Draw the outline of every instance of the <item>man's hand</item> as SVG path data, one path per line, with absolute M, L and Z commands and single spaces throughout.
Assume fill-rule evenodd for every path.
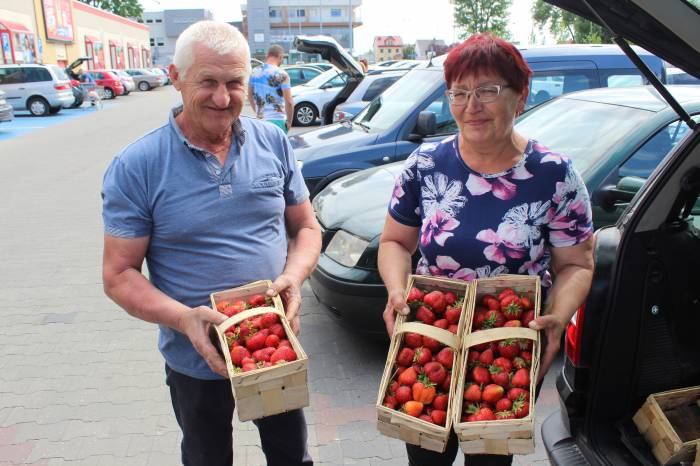
M 212 370 L 212 371 L 228 379 L 228 375 L 225 362 L 211 342 L 209 336 L 209 332 L 211 325 L 219 325 L 228 318 L 224 315 L 206 306 L 200 306 L 183 312 L 178 321 L 178 330 L 189 338 L 194 348 L 204 359 Z
M 537 383 L 543 379 L 557 355 L 560 348 L 561 337 L 566 327 L 566 322 L 562 322 L 559 317 L 553 314 L 541 316 L 530 322 L 529 327 L 534 330 L 543 330 L 547 339 L 545 352 L 541 356 L 539 373 Z
M 387 304 L 383 313 L 383 317 L 385 322 L 387 331 L 390 337 L 392 336 L 397 312 L 398 313 L 404 315 L 408 315 L 409 311 L 409 308 L 405 301 L 404 291 L 398 289 L 389 293 Z
M 271 297 L 277 295 L 281 297 L 283 301 L 287 318 L 295 334 L 298 334 L 300 330 L 300 319 L 299 310 L 302 302 L 301 295 L 301 284 L 290 276 L 282 274 L 273 282 L 272 286 L 268 289 L 266 294 Z

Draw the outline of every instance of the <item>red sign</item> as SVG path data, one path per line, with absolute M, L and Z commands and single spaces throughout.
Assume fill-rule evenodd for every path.
M 44 16 L 44 20 L 46 31 L 46 36 L 48 40 L 71 42 L 74 40 L 74 36 L 73 19 L 71 5 L 71 0 L 42 0 Z

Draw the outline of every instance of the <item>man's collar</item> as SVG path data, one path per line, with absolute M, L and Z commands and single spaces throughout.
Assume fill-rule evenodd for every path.
M 176 121 L 176 117 L 183 111 L 183 106 L 180 105 L 173 108 L 169 115 L 169 123 L 181 141 L 188 147 L 198 151 L 207 152 L 207 151 L 189 142 L 182 131 L 182 130 Z M 232 124 L 232 137 L 239 149 L 242 147 L 246 139 L 246 131 L 243 126 L 239 117 Z

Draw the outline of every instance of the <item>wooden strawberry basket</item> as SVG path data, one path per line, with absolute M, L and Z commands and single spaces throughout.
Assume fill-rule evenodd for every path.
M 526 327 L 504 327 L 472 331 L 472 325 L 475 314 L 475 306 L 485 294 L 495 294 L 508 287 L 513 289 L 518 293 L 528 293 L 533 299 L 535 317 L 540 314 L 540 280 L 537 276 L 503 275 L 498 277 L 475 280 L 475 296 L 462 332 L 465 336 L 462 340 L 460 356 L 461 367 L 458 373 L 458 381 L 452 414 L 455 431 L 463 451 L 467 454 L 528 454 L 535 451 L 534 434 L 535 391 L 539 368 L 540 337 L 538 332 Z M 469 348 L 484 343 L 512 338 L 532 340 L 532 361 L 530 369 L 529 400 L 529 411 L 526 417 L 515 419 L 502 419 L 483 421 L 462 422 L 463 395 L 467 378 Z
M 309 396 L 307 376 L 308 358 L 291 328 L 285 316 L 283 304 L 279 296 L 272 297 L 273 307 L 258 307 L 246 310 L 229 318 L 215 328 L 228 371 L 239 419 L 243 421 L 252 420 L 309 406 Z M 294 361 L 248 372 L 235 372 L 226 338 L 224 333 L 232 326 L 252 317 L 271 312 L 279 315 L 288 339 L 298 358 Z M 240 287 L 210 294 L 213 309 L 217 309 L 217 303 L 224 300 L 234 300 L 255 294 L 264 294 L 273 282 L 264 279 Z
M 633 417 L 633 421 L 650 446 L 655 457 L 662 465 L 674 464 L 683 461 L 689 462 L 695 460 L 694 464 L 700 466 L 700 386 L 692 387 L 651 394 L 646 401 Z

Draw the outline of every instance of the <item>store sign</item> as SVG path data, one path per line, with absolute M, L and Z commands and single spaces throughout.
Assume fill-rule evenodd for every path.
M 47 40 L 72 42 L 74 40 L 73 21 L 71 5 L 71 0 L 42 0 Z

